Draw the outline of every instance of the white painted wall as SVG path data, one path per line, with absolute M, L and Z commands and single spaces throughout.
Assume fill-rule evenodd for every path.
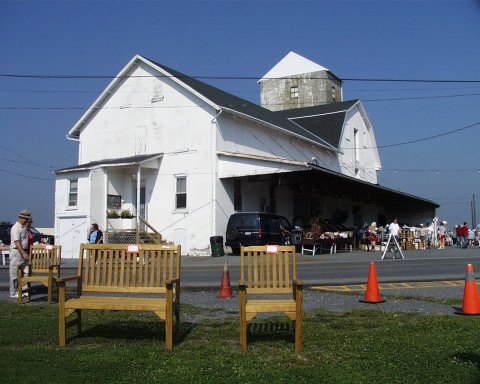
M 373 130 L 370 126 L 366 124 L 359 108 L 355 106 L 347 113 L 346 120 L 340 143 L 342 151 L 338 156 L 342 174 L 353 177 L 375 184 L 377 183 L 377 170 L 381 166 L 379 161 Z M 355 153 L 354 130 L 358 130 L 358 141 L 357 148 L 360 165 L 358 173 L 355 173 Z
M 142 63 L 130 70 L 131 76 L 122 81 L 106 99 L 104 104 L 85 123 L 80 134 L 79 163 L 85 163 L 98 160 L 159 153 L 164 153 L 159 170 L 142 174 L 142 181 L 145 185 L 148 205 L 146 219 L 167 239 L 181 244 L 184 254 L 195 248 L 207 248 L 211 235 L 224 235 L 228 219 L 233 210 L 233 182 L 219 178 L 227 177 L 295 171 L 297 166 L 258 160 L 247 160 L 223 156 L 217 157 L 217 151 L 272 157 L 305 162 L 316 156 L 320 165 L 338 172 L 346 172 L 345 163 L 351 155 L 344 152 L 341 163 L 334 153 L 290 135 L 231 115 L 225 112 L 214 120 L 217 111 L 167 77 L 148 77 L 158 75 L 152 68 Z M 116 171 L 108 168 L 108 193 L 105 184 L 105 171 L 101 169 L 67 175 L 57 175 L 56 192 L 56 236 L 59 243 L 72 244 L 70 254 L 75 255 L 73 249 L 78 246 L 77 235 L 72 236 L 72 228 L 80 228 L 80 233 L 94 221 L 105 227 L 105 193 L 120 194 L 125 205 L 133 201 L 133 175 L 126 169 Z M 243 210 L 261 210 L 260 201 L 262 197 L 269 206 L 269 182 L 250 182 L 243 184 Z M 291 220 L 293 212 L 292 193 L 280 187 L 276 189 L 277 211 Z M 175 175 L 187 176 L 187 210 L 175 210 Z M 68 190 L 67 178 L 79 176 L 79 203 L 77 208 L 67 208 Z M 362 120 L 353 112 L 349 125 L 361 126 Z M 375 167 L 370 162 L 375 157 L 366 155 L 366 167 Z M 373 180 L 372 175 L 359 174 L 359 178 Z
M 221 115 L 217 150 L 221 151 L 258 156 L 274 157 L 296 161 L 309 162 L 314 156 L 317 160 L 319 166 L 372 183 L 377 183 L 377 175 L 375 169 L 381 166 L 375 157 L 376 150 L 372 148 L 376 145 L 372 142 L 373 132 L 365 123 L 359 110 L 356 106 L 352 111 L 347 114 L 347 122 L 341 140 L 341 147 L 349 148 L 338 154 L 313 144 L 272 129 L 226 114 Z M 237 176 L 288 171 L 293 170 L 291 166 L 259 161 L 227 159 L 222 158 L 219 170 L 220 177 Z M 365 148 L 361 150 L 361 170 L 356 176 L 354 168 L 353 133 L 354 127 L 360 130 L 361 144 Z

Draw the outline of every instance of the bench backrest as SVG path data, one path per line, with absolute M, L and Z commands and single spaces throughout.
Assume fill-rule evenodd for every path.
M 138 244 L 134 245 L 120 244 L 81 244 L 78 265 L 78 275 L 82 275 L 81 284 L 81 290 L 87 292 L 98 292 L 165 293 L 167 281 L 180 278 L 180 272 L 181 250 L 180 245 L 162 245 Z
M 32 273 L 48 273 L 50 265 L 56 265 L 60 266 L 61 262 L 61 245 L 33 245 L 30 247 L 29 254 L 30 262 L 29 262 Z
M 245 282 L 247 293 L 254 294 L 261 294 L 270 293 L 274 294 L 281 293 L 292 293 L 292 282 L 296 277 L 296 255 L 295 246 L 284 246 L 269 245 L 265 246 L 241 247 L 241 266 L 240 273 L 241 280 Z

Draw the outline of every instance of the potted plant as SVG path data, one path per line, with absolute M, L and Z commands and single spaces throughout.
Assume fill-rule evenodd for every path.
M 136 218 L 129 209 L 124 209 L 120 211 L 116 210 L 111 210 L 107 212 L 108 223 L 110 228 L 116 230 L 134 230 L 136 226 Z
M 107 213 L 107 218 L 119 218 L 120 216 L 119 212 L 116 210 L 108 210 Z
M 120 213 L 120 217 L 125 219 L 129 219 L 134 218 L 134 216 L 130 210 L 131 209 L 123 209 Z

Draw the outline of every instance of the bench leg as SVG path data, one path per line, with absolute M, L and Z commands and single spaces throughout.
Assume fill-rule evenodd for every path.
M 293 321 L 294 328 L 295 330 L 295 350 L 296 352 L 300 352 L 302 349 L 302 322 L 301 317 L 300 315 L 300 320 Z
M 58 321 L 59 323 L 59 327 L 58 342 L 60 347 L 64 347 L 66 344 L 66 319 L 65 315 L 64 310 L 63 308 L 59 307 L 59 317 Z
M 82 326 L 81 322 L 82 318 L 82 313 L 80 309 L 76 309 L 75 311 L 77 315 L 77 323 L 76 321 L 77 329 L 77 335 L 80 335 L 82 331 Z
M 166 318 L 166 326 L 165 343 L 166 349 L 171 350 L 173 347 L 173 321 L 172 316 Z
M 47 288 L 48 292 L 47 301 L 48 304 L 51 304 L 52 300 L 52 282 L 50 279 L 48 282 Z
M 175 333 L 179 332 L 180 328 L 180 309 L 178 306 L 175 310 L 175 330 L 174 328 Z
M 240 347 L 242 352 L 246 352 L 247 350 L 247 327 L 245 305 L 240 305 Z

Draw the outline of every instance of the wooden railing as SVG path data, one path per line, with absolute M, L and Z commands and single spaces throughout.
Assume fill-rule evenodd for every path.
M 135 228 L 119 230 L 108 230 L 108 227 L 104 232 L 104 241 L 107 243 L 134 243 L 139 244 L 146 241 L 141 241 L 147 239 L 149 243 L 156 244 L 161 244 L 165 242 L 162 240 L 162 236 L 151 224 L 146 221 L 144 217 L 139 216 L 136 224 Z
M 152 239 L 153 243 L 158 244 L 160 239 L 160 243 L 162 238 L 162 237 L 160 233 L 149 223 L 146 221 L 144 217 L 140 216 L 138 216 L 140 222 L 153 232 L 156 236 L 153 235 L 147 230 L 142 231 L 142 235 L 146 237 Z M 136 231 L 136 235 L 137 243 L 141 242 L 140 241 L 140 226 L 138 222 L 137 221 Z

